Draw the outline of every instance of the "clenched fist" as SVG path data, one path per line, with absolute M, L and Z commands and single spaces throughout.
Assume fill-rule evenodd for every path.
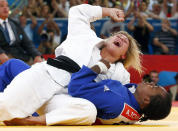
M 102 13 L 103 17 L 104 17 L 108 16 L 112 19 L 117 22 L 123 22 L 124 20 L 125 14 L 124 16 L 124 11 L 116 8 L 102 8 L 102 11 L 103 15 Z

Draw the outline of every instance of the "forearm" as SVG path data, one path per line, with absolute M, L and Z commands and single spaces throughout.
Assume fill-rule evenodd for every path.
M 133 18 L 128 24 L 127 26 L 129 30 L 132 30 L 130 31 L 134 30 L 134 26 L 133 25 L 135 21 L 135 18 Z
M 37 23 L 37 22 L 36 18 L 32 15 L 30 17 L 32 21 L 31 28 L 34 29 L 36 27 Z
M 149 30 L 149 31 L 153 31 L 154 29 L 154 27 L 149 23 L 145 20 L 145 24 Z
M 102 71 L 101 67 L 97 64 L 95 65 L 90 69 L 93 71 L 98 74 L 102 73 Z M 107 61 L 103 59 L 99 61 L 104 64 L 102 65 L 106 67 L 104 68 L 107 68 L 107 71 L 110 67 L 110 63 Z
M 26 118 L 20 119 L 17 118 L 9 121 L 4 121 L 5 125 L 10 126 L 33 126 L 46 125 L 46 119 L 45 115 L 40 116 L 36 117 L 31 116 Z
M 46 19 L 39 27 L 38 30 L 38 34 L 42 34 L 41 33 L 46 23 Z
M 170 27 L 168 30 L 175 36 L 177 36 L 178 34 L 178 32 L 174 29 Z
M 162 47 L 163 43 L 158 40 L 154 40 L 153 44 L 156 46 L 161 47 Z
M 102 10 L 102 16 L 103 18 L 111 15 L 110 14 L 110 12 L 109 14 L 110 10 L 109 12 L 110 8 L 103 7 Z
M 162 20 L 161 19 L 161 17 L 155 14 L 151 13 L 150 12 L 149 17 L 150 17 L 154 19 Z

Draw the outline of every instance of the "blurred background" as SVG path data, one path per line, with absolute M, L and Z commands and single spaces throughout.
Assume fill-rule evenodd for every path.
M 142 56 L 144 69 L 144 74 L 137 74 L 134 70 L 130 69 L 129 71 L 131 74 L 131 82 L 138 83 L 142 81 L 146 81 L 150 79 L 154 80 L 158 85 L 164 86 L 167 90 L 171 92 L 173 96 L 173 100 L 178 100 L 178 88 L 177 86 L 178 82 L 178 78 L 177 74 L 178 70 L 178 6 L 178 0 L 8 0 L 9 5 L 10 9 L 10 17 L 16 21 L 19 22 L 22 27 L 26 33 L 29 39 L 33 42 L 35 46 L 43 55 L 46 60 L 49 57 L 54 57 L 54 52 L 55 48 L 61 44 L 65 39 L 67 34 L 68 16 L 68 12 L 70 7 L 84 3 L 94 5 L 98 5 L 104 7 L 111 7 L 123 9 L 125 13 L 125 18 L 126 20 L 122 23 L 118 23 L 113 21 L 108 18 L 102 19 L 93 23 L 92 24 L 97 35 L 102 38 L 107 38 L 113 33 L 122 30 L 129 32 L 139 43 L 143 54 Z

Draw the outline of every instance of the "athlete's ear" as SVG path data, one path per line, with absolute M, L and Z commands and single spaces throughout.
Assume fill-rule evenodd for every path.
M 149 96 L 145 96 L 143 100 L 145 106 L 147 106 L 150 102 L 150 97 Z

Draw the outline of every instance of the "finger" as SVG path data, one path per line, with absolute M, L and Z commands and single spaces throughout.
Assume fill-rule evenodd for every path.
M 118 18 L 118 17 L 114 19 L 116 22 L 123 22 L 124 20 L 124 18 Z
M 125 17 L 124 12 L 122 10 L 118 10 L 116 14 L 117 14 L 118 17 Z

